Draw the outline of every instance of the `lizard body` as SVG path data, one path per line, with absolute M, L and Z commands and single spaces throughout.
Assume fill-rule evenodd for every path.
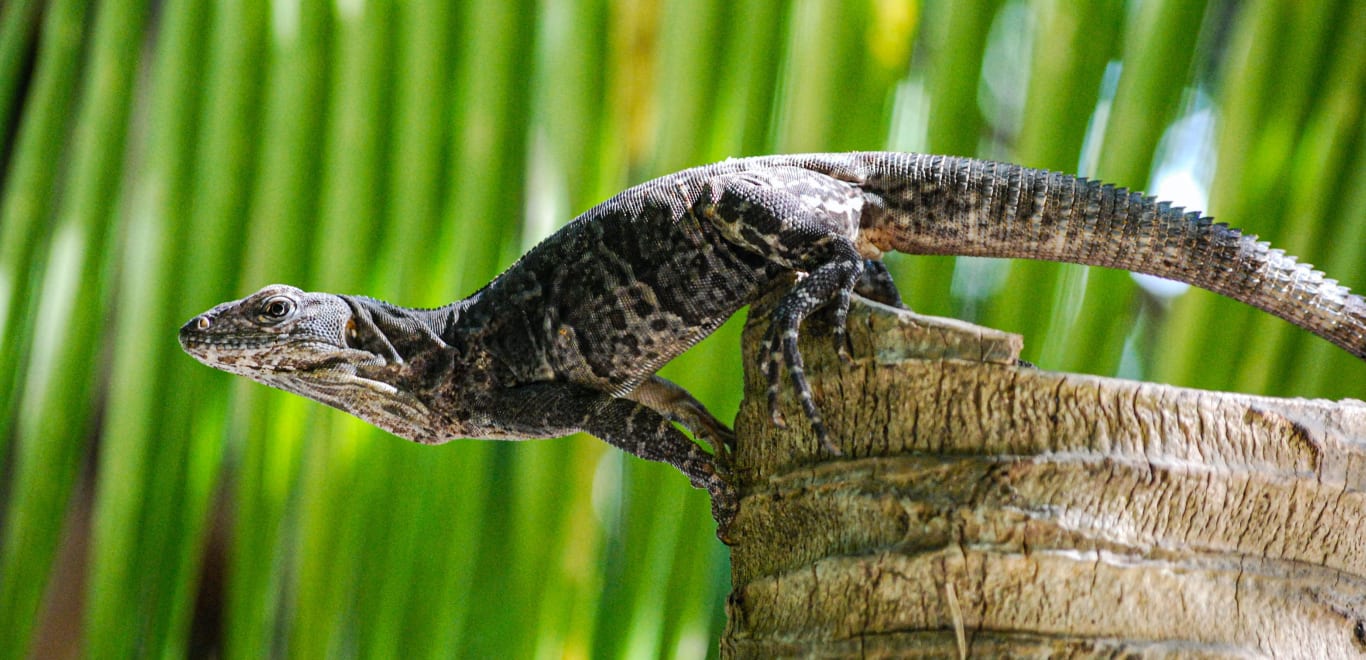
M 1302 326 L 1366 360 L 1366 300 L 1251 236 L 1137 193 L 1058 173 L 978 160 L 897 153 L 869 152 L 742 158 L 681 171 L 633 187 L 581 214 L 472 296 L 434 310 L 407 309 L 364 297 L 314 293 L 276 284 L 198 315 L 179 331 L 182 347 L 203 363 L 321 401 L 416 442 L 438 443 L 457 438 L 535 439 L 585 431 L 640 457 L 673 464 L 713 496 L 713 513 L 723 529 L 737 509 L 736 495 L 718 469 L 731 441 L 730 431 L 682 389 L 654 375 L 662 365 L 700 340 L 779 280 L 800 275 L 775 308 L 765 343 L 769 401 L 776 424 L 780 369 L 785 367 L 806 413 L 823 441 L 824 429 L 804 376 L 796 340 L 801 321 L 813 311 L 832 303 L 839 331 L 852 291 L 900 304 L 878 257 L 885 251 L 1039 259 L 1125 269 L 1180 280 L 1245 302 Z M 715 459 L 672 425 L 676 420 L 713 445 Z

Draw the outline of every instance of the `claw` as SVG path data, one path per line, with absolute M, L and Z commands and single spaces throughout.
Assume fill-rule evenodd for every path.
M 782 414 L 779 407 L 778 384 L 775 380 L 770 386 L 768 390 L 767 397 L 769 411 L 770 421 L 776 428 L 783 429 L 787 428 L 784 416 Z
M 734 539 L 730 529 L 739 510 L 739 498 L 734 488 L 729 482 L 718 477 L 708 488 L 712 498 L 712 515 L 717 524 L 716 535 L 725 545 L 734 545 Z
M 777 338 L 776 325 L 770 328 L 761 346 L 766 356 L 765 363 L 765 377 L 768 382 L 767 393 L 767 400 L 771 423 L 777 428 L 786 429 L 785 421 L 779 409 L 779 392 L 781 385 L 780 375 L 782 364 L 782 351 L 778 348 L 781 344 L 781 340 Z
M 842 324 L 834 329 L 834 339 L 836 346 L 836 353 L 842 364 L 847 365 L 852 364 L 852 357 L 848 347 L 846 331 Z
M 771 405 L 770 420 L 774 427 L 781 430 L 784 430 L 788 428 L 784 417 L 778 409 L 776 402 Z
M 817 421 L 813 421 L 813 428 L 823 448 L 834 456 L 839 457 L 844 456 L 842 450 L 831 441 L 823 423 Z
M 727 471 L 732 464 L 733 454 L 736 447 L 736 439 L 733 431 L 726 427 L 708 428 L 704 431 L 697 431 L 697 435 L 713 449 L 713 458 L 719 471 Z
M 786 427 L 784 418 L 780 411 L 779 404 L 779 389 L 780 385 L 777 379 L 776 375 L 770 378 L 770 383 L 767 393 L 767 400 L 770 419 L 771 423 L 778 428 L 782 429 Z
M 729 528 L 729 523 L 723 524 L 718 522 L 716 530 L 717 538 L 724 544 L 728 546 L 732 546 L 736 544 L 735 539 L 731 536 Z

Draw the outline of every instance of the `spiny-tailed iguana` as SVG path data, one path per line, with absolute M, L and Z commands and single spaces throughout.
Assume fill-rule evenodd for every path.
M 878 257 L 884 252 L 1026 258 L 1126 269 L 1178 280 L 1235 298 L 1290 321 L 1366 359 L 1366 300 L 1253 237 L 1137 193 L 1066 175 L 973 159 L 875 152 L 743 158 L 686 170 L 632 187 L 582 214 L 472 296 L 437 309 L 408 309 L 364 297 L 315 293 L 275 284 L 238 301 L 221 304 L 189 321 L 179 332 L 183 348 L 203 363 L 340 408 L 407 439 L 434 444 L 457 438 L 522 439 L 587 432 L 642 458 L 670 463 L 711 494 L 721 534 L 739 504 L 719 467 L 732 439 L 730 431 L 684 390 L 654 375 L 662 365 L 700 340 L 777 281 L 800 275 L 775 307 L 765 341 L 769 404 L 776 424 L 780 369 L 785 366 L 801 404 L 823 442 L 825 429 L 803 373 L 796 337 L 804 317 L 829 304 L 841 329 L 852 291 L 900 304 Z M 713 445 L 716 461 L 670 422 L 680 422 Z

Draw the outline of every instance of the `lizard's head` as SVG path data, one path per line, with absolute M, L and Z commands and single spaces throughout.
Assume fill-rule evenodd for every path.
M 359 309 L 356 299 L 330 294 L 306 292 L 286 285 L 270 285 L 243 299 L 221 304 L 191 319 L 179 331 L 179 343 L 188 354 L 208 366 L 247 377 L 271 387 L 293 392 L 345 411 L 403 437 L 423 443 L 440 442 L 430 431 L 429 409 L 404 387 L 405 361 L 384 331 L 389 324 L 377 318 L 376 310 Z

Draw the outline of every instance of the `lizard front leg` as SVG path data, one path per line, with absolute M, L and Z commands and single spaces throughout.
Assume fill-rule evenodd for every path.
M 735 436 L 732 430 L 708 411 L 705 406 L 684 389 L 672 382 L 655 375 L 639 385 L 624 397 L 642 404 L 658 412 L 667 419 L 680 423 L 710 445 L 717 463 L 723 466 L 729 465 L 729 457 L 735 446 Z
M 499 390 L 493 394 L 487 421 L 513 435 L 524 437 L 544 437 L 583 431 L 640 458 L 669 464 L 687 476 L 694 487 L 707 490 L 712 500 L 712 515 L 718 524 L 717 535 L 723 541 L 728 541 L 727 531 L 738 510 L 738 496 L 713 458 L 658 412 L 639 402 L 613 396 L 568 382 L 541 382 Z

